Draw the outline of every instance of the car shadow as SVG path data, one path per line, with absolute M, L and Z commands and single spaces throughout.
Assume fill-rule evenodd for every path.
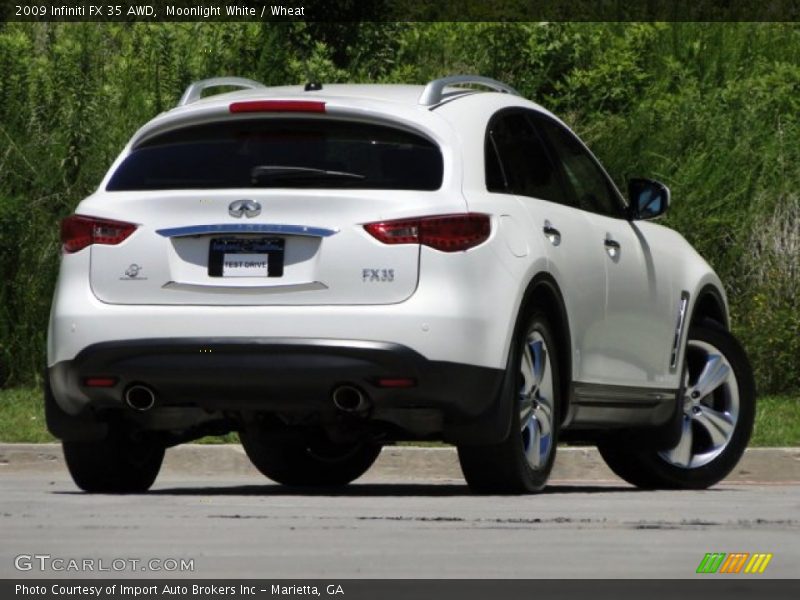
M 260 496 L 264 497 L 303 496 L 368 497 L 444 497 L 467 496 L 479 497 L 483 495 L 472 492 L 465 484 L 385 483 L 364 483 L 351 485 L 344 487 L 296 487 L 271 484 L 257 485 L 236 485 L 224 487 L 216 486 L 185 486 L 152 489 L 146 494 L 154 496 Z M 558 484 L 549 486 L 539 494 L 610 493 L 622 492 L 631 493 L 642 491 L 633 487 L 621 485 L 608 485 Z M 53 493 L 68 494 L 79 494 L 83 492 L 75 491 L 60 491 Z
M 505 494 L 482 494 L 471 491 L 466 484 L 454 483 L 363 483 L 340 487 L 303 487 L 287 486 L 271 483 L 264 484 L 238 484 L 227 486 L 206 486 L 190 485 L 152 489 L 145 493 L 119 494 L 115 495 L 186 496 L 250 496 L 275 497 L 294 496 L 323 497 L 477 497 L 501 496 Z M 560 483 L 547 486 L 542 492 L 530 496 L 569 494 L 640 493 L 658 493 L 670 490 L 646 490 L 623 484 L 599 484 Z M 706 494 L 718 492 L 736 492 L 741 490 L 728 486 L 701 490 Z M 56 495 L 85 495 L 85 491 L 75 490 L 54 490 L 49 493 Z M 522 496 L 518 494 L 509 494 L 506 496 Z

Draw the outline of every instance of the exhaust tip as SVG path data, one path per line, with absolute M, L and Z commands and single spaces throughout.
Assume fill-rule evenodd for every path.
M 153 408 L 155 404 L 155 395 L 152 389 L 143 385 L 134 385 L 129 387 L 125 394 L 125 403 L 132 409 L 141 412 L 147 411 Z
M 359 389 L 350 385 L 343 385 L 336 388 L 333 393 L 332 398 L 334 404 L 340 411 L 352 413 L 363 412 L 369 409 L 371 403 L 364 393 Z

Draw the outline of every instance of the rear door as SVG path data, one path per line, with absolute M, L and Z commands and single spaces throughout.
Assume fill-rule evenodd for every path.
M 491 160 L 487 161 L 487 187 L 489 191 L 515 193 L 529 218 L 529 235 L 544 239 L 550 270 L 560 286 L 569 317 L 571 333 L 573 337 L 573 375 L 576 380 L 585 380 L 593 375 L 588 369 L 601 359 L 596 355 L 604 350 L 599 337 L 605 315 L 605 274 L 602 255 L 595 251 L 593 244 L 594 227 L 586 214 L 570 204 L 570 197 L 544 143 L 529 118 L 531 111 L 516 108 L 502 110 L 491 119 L 487 136 L 486 155 L 490 159 L 493 154 L 499 158 L 494 167 Z
M 112 175 L 100 200 L 108 203 L 102 216 L 137 223 L 136 233 L 117 246 L 92 245 L 91 284 L 95 295 L 104 302 L 124 304 L 375 304 L 399 302 L 411 296 L 417 287 L 419 246 L 382 244 L 363 231 L 363 223 L 401 216 L 463 211 L 463 199 L 442 196 L 443 158 L 437 145 L 422 135 L 386 125 L 320 118 L 235 118 L 186 127 L 153 136 L 134 148 Z

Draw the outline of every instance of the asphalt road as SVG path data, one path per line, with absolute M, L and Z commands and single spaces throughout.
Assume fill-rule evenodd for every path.
M 122 496 L 79 494 L 65 473 L 0 473 L 0 578 L 79 577 L 104 575 L 119 577 L 398 578 L 581 577 L 690 578 L 706 552 L 768 552 L 774 555 L 764 574 L 749 577 L 800 577 L 800 484 L 724 484 L 704 492 L 642 492 L 621 484 L 554 481 L 544 494 L 525 497 L 473 497 L 460 480 L 415 481 L 368 478 L 336 493 L 327 490 L 302 495 L 254 476 L 209 477 L 162 475 L 149 495 Z M 107 569 L 114 559 L 194 559 L 193 572 L 88 572 L 40 571 L 34 558 L 32 571 L 18 572 L 13 565 L 18 555 L 48 555 L 53 558 L 103 560 Z

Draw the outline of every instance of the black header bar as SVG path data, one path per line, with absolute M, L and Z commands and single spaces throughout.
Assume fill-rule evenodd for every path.
M 507 600 L 557 600 L 589 598 L 593 600 L 620 600 L 674 598 L 685 600 L 736 600 L 743 599 L 796 600 L 800 595 L 800 580 L 772 580 L 749 576 L 712 577 L 703 576 L 690 580 L 402 580 L 279 580 L 215 580 L 211 579 L 141 580 L 128 579 L 50 580 L 44 579 L 0 580 L 0 597 L 5 599 L 66 600 L 149 600 L 166 598 L 172 600 L 308 600 L 320 598 L 330 600 L 474 600 L 492 598 Z
M 124 0 L 62 1 L 0 0 L 0 20 L 31 22 L 161 22 L 185 21 L 276 22 L 307 21 L 327 22 L 496 21 L 617 21 L 621 22 L 648 21 L 796 21 L 800 16 L 800 0 L 437 0 L 248 0 L 183 0 L 161 1 Z

